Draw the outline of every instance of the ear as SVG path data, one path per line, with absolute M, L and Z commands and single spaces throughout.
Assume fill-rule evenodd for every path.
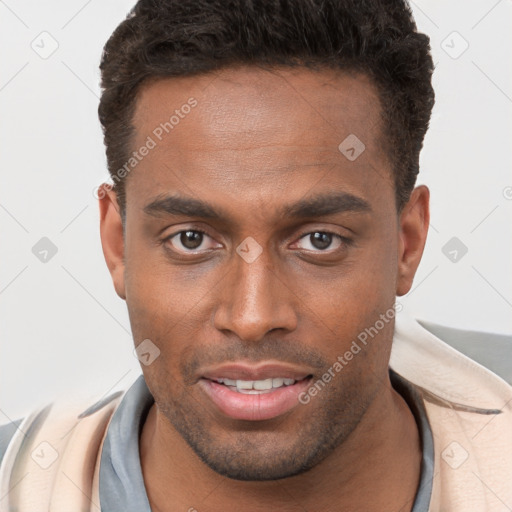
M 399 220 L 398 268 L 396 296 L 400 296 L 405 295 L 411 288 L 414 277 L 422 256 L 427 236 L 430 216 L 429 209 L 429 190 L 426 186 L 422 185 L 414 189 L 409 200 L 403 208 Z
M 122 222 L 116 193 L 109 184 L 103 183 L 98 190 L 100 217 L 100 233 L 103 252 L 107 266 L 110 272 L 116 292 L 121 299 L 126 300 L 124 276 L 124 243 Z

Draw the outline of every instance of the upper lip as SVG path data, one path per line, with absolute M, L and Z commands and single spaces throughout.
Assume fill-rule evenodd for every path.
M 299 381 L 309 376 L 312 373 L 303 368 L 281 363 L 266 363 L 255 365 L 250 365 L 243 363 L 227 363 L 217 366 L 208 368 L 201 373 L 201 377 L 211 380 L 216 380 L 226 378 L 233 380 L 244 380 L 249 381 L 264 380 L 270 378 L 287 378 Z

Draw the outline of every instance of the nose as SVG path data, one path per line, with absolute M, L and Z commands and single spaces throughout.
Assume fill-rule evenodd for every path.
M 264 338 L 267 333 L 274 330 L 281 329 L 285 331 L 294 331 L 297 325 L 297 315 L 294 305 L 297 299 L 287 282 L 286 276 L 279 274 L 277 265 L 273 265 L 271 255 L 264 249 L 256 260 L 249 263 L 237 255 L 233 259 L 228 274 L 221 284 L 220 301 L 217 306 L 214 317 L 214 325 L 219 330 L 232 332 L 244 341 L 256 342 Z

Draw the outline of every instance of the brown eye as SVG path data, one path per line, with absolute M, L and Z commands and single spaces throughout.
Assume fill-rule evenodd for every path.
M 179 241 L 184 247 L 188 249 L 193 250 L 197 249 L 201 244 L 203 240 L 203 233 L 201 232 L 189 230 L 190 231 L 184 231 L 180 233 Z
M 222 246 L 207 233 L 200 229 L 183 229 L 170 235 L 163 240 L 168 250 L 185 255 L 196 255 L 209 252 L 213 249 L 221 248 Z
M 315 248 L 320 249 L 327 249 L 331 245 L 332 241 L 332 234 L 320 232 L 316 232 L 309 235 L 311 243 Z
M 170 245 L 170 249 L 176 252 L 187 253 L 193 253 L 193 251 L 201 251 L 211 249 L 215 247 L 214 240 L 206 233 L 200 230 L 192 229 L 188 229 L 186 230 L 182 230 L 167 237 L 164 241 Z
M 329 248 L 334 249 L 338 248 L 342 242 L 342 237 L 339 235 L 333 233 L 320 231 L 309 233 L 301 237 L 300 241 L 305 241 L 306 243 L 300 248 L 314 251 L 324 251 Z M 335 247 L 331 247 L 335 239 L 337 243 Z

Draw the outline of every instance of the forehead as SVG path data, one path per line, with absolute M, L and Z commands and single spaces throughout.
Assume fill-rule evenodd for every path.
M 326 189 L 342 185 L 345 191 L 359 193 L 392 185 L 386 156 L 381 145 L 381 113 L 377 90 L 368 77 L 334 70 L 314 71 L 303 68 L 266 70 L 254 67 L 239 67 L 196 76 L 156 80 L 147 84 L 139 91 L 133 122 L 135 129 L 134 151 L 142 148 L 151 139 L 151 150 L 136 164 L 127 181 L 127 201 L 153 197 L 163 193 L 181 191 L 190 196 L 204 197 L 215 192 L 219 198 L 231 197 L 231 201 L 253 199 L 268 203 L 270 198 L 281 199 L 283 191 L 296 191 L 298 198 L 314 187 Z M 365 150 L 355 159 L 351 159 L 339 149 L 347 139 L 350 147 L 356 140 L 356 151 Z M 137 191 L 136 198 L 130 198 L 130 188 Z
M 361 137 L 367 138 L 377 132 L 363 133 L 379 121 L 380 107 L 376 88 L 366 75 L 332 70 L 313 71 L 306 68 L 293 68 L 262 69 L 255 67 L 232 68 L 197 76 L 155 80 L 143 86 L 139 93 L 133 122 L 140 132 L 149 132 L 155 121 L 165 120 L 176 110 L 180 109 L 191 97 L 197 98 L 199 108 L 194 111 L 194 118 L 200 117 L 202 137 L 201 144 L 214 143 L 228 135 L 237 135 L 235 143 L 240 144 L 246 143 L 248 147 L 274 139 L 280 127 L 279 134 L 283 139 L 288 135 L 295 137 L 298 128 L 309 132 L 309 138 L 315 140 L 329 134 L 337 138 L 347 133 L 358 132 Z

